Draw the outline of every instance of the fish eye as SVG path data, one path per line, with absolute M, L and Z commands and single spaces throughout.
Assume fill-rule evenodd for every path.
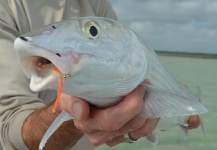
M 100 32 L 100 28 L 95 22 L 89 21 L 91 22 L 87 22 L 86 25 L 85 31 L 87 38 L 91 39 L 95 39 L 99 36 Z
M 93 37 L 97 36 L 98 32 L 97 28 L 94 26 L 90 26 L 89 33 L 90 31 L 90 33 Z

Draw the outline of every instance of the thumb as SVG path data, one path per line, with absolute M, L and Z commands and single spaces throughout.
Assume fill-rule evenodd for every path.
M 90 110 L 88 102 L 81 98 L 76 97 L 68 95 L 62 93 L 60 99 L 60 109 L 63 110 L 67 111 L 70 114 L 77 120 L 84 120 L 88 118 L 89 116 Z

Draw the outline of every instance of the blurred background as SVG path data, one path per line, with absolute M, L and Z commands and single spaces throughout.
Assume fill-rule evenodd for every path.
M 111 148 L 105 145 L 98 147 L 97 150 L 175 150 L 217 150 L 217 1 L 215 0 L 127 0 L 110 0 L 117 14 L 119 21 L 127 25 L 153 49 L 157 52 L 165 65 L 180 81 L 188 83 L 190 90 L 195 93 L 198 87 L 201 91 L 200 97 L 203 104 L 210 111 L 206 114 L 202 115 L 207 138 L 205 138 L 200 128 L 189 131 L 189 136 L 187 140 L 183 138 L 180 130 L 178 127 L 161 133 L 159 144 L 155 146 L 150 145 L 145 139 L 141 139 L 133 144 L 121 144 L 115 147 Z

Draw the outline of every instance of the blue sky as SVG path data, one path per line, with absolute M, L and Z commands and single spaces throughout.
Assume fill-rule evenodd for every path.
M 118 16 L 118 20 L 126 24 L 149 44 L 149 46 L 156 50 L 176 51 L 187 52 L 208 53 L 212 53 L 217 54 L 217 0 L 110 0 Z

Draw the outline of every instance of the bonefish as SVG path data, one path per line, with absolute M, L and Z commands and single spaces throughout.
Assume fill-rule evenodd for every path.
M 67 94 L 80 97 L 92 104 L 102 108 L 109 107 L 116 104 L 121 101 L 123 97 L 135 89 L 138 85 L 142 85 L 146 90 L 145 102 L 142 111 L 145 118 L 160 118 L 157 126 L 154 132 L 162 130 L 166 130 L 176 126 L 180 126 L 187 130 L 187 120 L 189 116 L 197 114 L 199 115 L 207 112 L 207 110 L 190 91 L 181 84 L 166 68 L 162 63 L 156 53 L 131 30 L 125 25 L 113 20 L 99 17 L 85 17 L 72 20 L 68 20 L 52 24 L 42 28 L 20 36 L 15 41 L 14 46 L 16 50 L 19 61 L 26 76 L 31 79 L 30 86 L 31 90 L 37 92 L 47 89 L 58 89 Z M 40 149 L 42 149 L 48 138 L 58 127 L 63 122 L 69 119 L 73 119 L 72 116 L 63 111 L 56 119 L 47 132 L 40 145 Z M 152 143 L 156 143 L 159 135 L 154 133 L 146 138 Z M 143 80 L 149 80 L 152 84 L 145 84 Z

